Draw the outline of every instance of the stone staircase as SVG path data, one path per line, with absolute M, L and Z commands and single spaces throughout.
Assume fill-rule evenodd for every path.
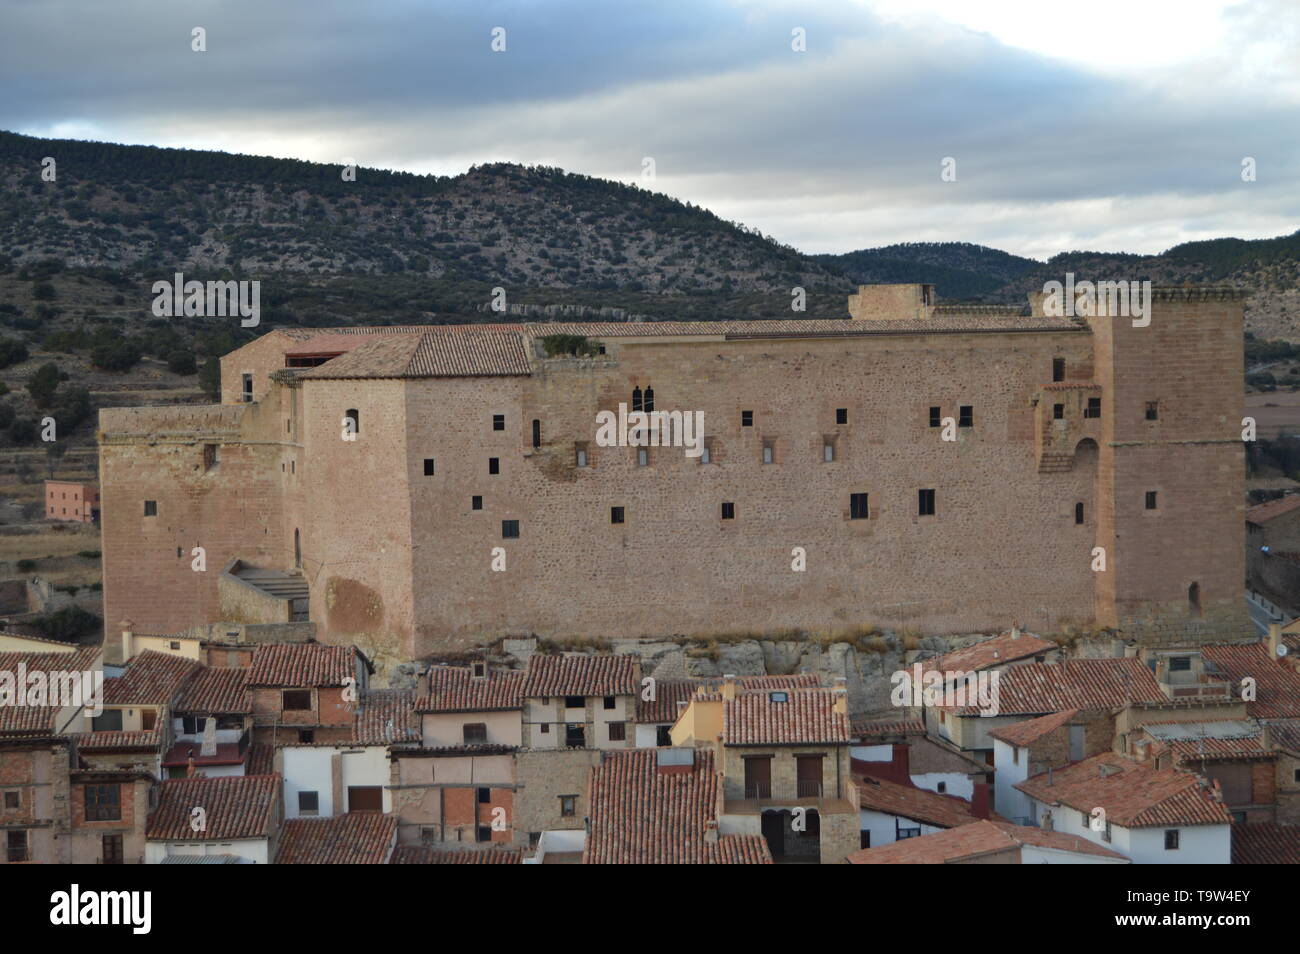
M 292 622 L 303 622 L 309 620 L 309 584 L 299 570 L 291 572 L 262 569 L 244 565 L 240 567 L 235 574 L 239 579 L 256 587 L 271 596 L 292 602 Z

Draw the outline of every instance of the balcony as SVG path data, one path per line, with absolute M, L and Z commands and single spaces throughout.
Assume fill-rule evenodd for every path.
M 770 799 L 772 796 L 771 782 L 747 782 L 745 788 L 745 798 L 753 800 L 764 799 Z
M 799 779 L 796 786 L 798 798 L 822 798 L 823 784 L 821 780 L 811 780 Z

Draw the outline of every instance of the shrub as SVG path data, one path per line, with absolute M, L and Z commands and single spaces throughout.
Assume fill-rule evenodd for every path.
M 21 341 L 14 339 L 0 338 L 0 368 L 5 368 L 23 361 L 29 357 L 28 347 Z
M 32 624 L 47 638 L 69 641 L 74 641 L 97 630 L 103 624 L 100 617 L 75 605 L 66 607 L 33 620 Z
M 36 569 L 37 561 L 33 559 L 21 559 L 17 561 L 16 566 L 19 572 L 27 573 Z
M 91 351 L 91 358 L 92 364 L 99 369 L 114 372 L 125 372 L 138 363 L 142 355 L 138 346 L 129 341 L 120 341 L 110 344 L 105 344 L 98 346 Z
M 167 364 L 168 370 L 175 374 L 188 376 L 197 373 L 197 364 L 193 352 L 177 350 L 167 355 Z
M 60 379 L 59 369 L 54 363 L 48 362 L 39 368 L 28 378 L 27 389 L 37 407 L 42 408 L 47 408 L 53 403 Z
M 53 285 L 48 282 L 40 282 L 33 286 L 33 294 L 35 299 L 39 301 L 45 301 L 54 300 L 56 296 L 56 291 Z

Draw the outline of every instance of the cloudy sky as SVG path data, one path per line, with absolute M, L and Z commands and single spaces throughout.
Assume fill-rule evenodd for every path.
M 1040 258 L 1069 249 L 1157 252 L 1179 242 L 1228 235 L 1251 238 L 1288 234 L 1300 226 L 1300 2 L 1289 0 L 824 0 L 812 3 L 723 0 L 639 3 L 602 0 L 309 0 L 114 1 L 0 0 L 0 128 L 34 135 L 221 150 L 447 174 L 496 159 L 548 166 L 642 184 L 705 207 L 809 252 L 844 251 L 902 241 L 973 241 Z M 190 49 L 193 28 L 206 30 L 206 53 Z M 955 182 L 940 178 L 945 157 L 955 160 Z M 1256 181 L 1241 178 L 1244 158 L 1255 160 Z M 491 49 L 497 27 L 504 29 L 505 51 Z M 643 179 L 646 158 L 654 159 L 654 183 Z

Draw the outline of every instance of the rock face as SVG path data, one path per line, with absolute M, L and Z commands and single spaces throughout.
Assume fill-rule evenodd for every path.
M 824 644 L 809 641 L 751 639 L 706 645 L 684 637 L 679 640 L 618 640 L 611 645 L 613 653 L 640 655 L 644 675 L 665 679 L 815 673 L 823 685 L 831 686 L 836 678 L 844 677 L 852 715 L 890 710 L 891 676 L 916 662 L 969 646 L 989 637 L 979 633 L 948 636 L 927 636 L 914 643 L 916 649 L 905 649 L 903 637 L 885 632 L 865 650 L 847 642 Z M 536 638 L 514 638 L 503 641 L 502 652 L 522 668 L 539 648 Z

